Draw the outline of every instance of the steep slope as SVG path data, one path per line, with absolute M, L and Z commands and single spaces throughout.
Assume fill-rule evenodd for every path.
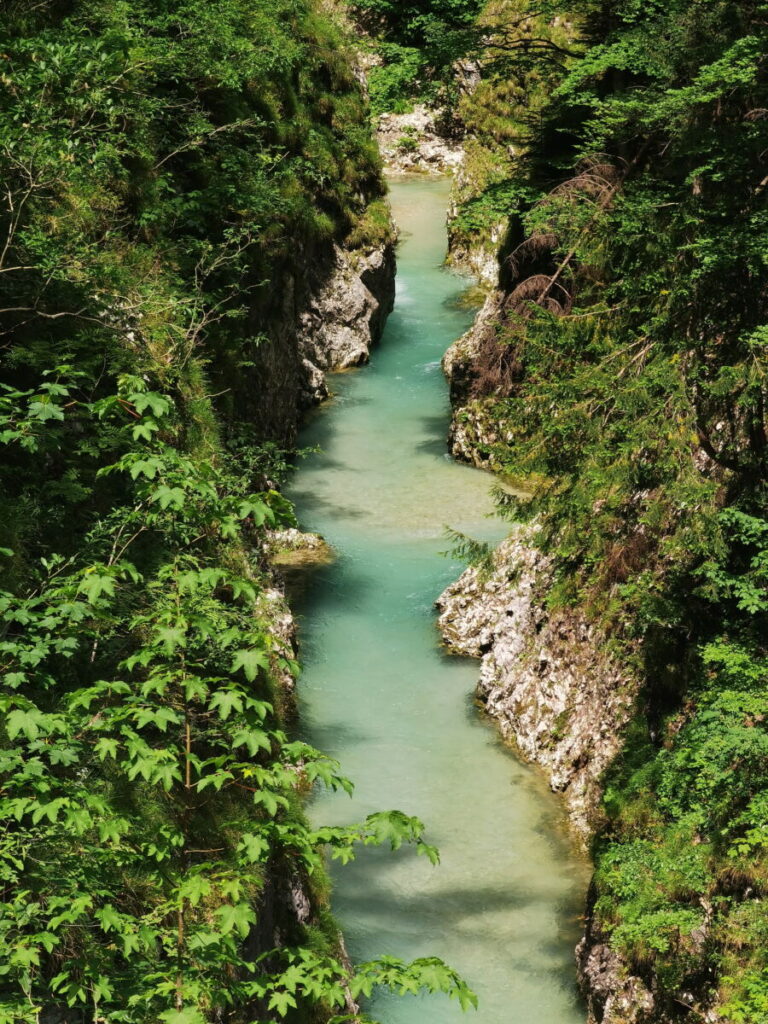
M 765 914 L 766 664 L 766 284 L 766 17 L 764 5 L 747 2 L 678 2 L 667 5 L 602 2 L 583 9 L 578 52 L 547 104 L 513 180 L 519 196 L 502 251 L 500 285 L 473 332 L 447 358 L 455 403 L 454 452 L 528 483 L 535 493 L 529 502 L 502 501 L 512 517 L 534 520 L 538 530 L 504 549 L 443 599 L 447 640 L 485 655 L 481 693 L 525 752 L 549 767 L 558 789 L 589 778 L 590 814 L 598 826 L 588 936 L 579 956 L 594 1021 L 724 1020 L 758 1024 L 766 1008 Z M 584 822 L 582 797 L 573 804 Z

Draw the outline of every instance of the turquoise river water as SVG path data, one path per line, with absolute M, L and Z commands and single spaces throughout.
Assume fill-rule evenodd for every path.
M 441 848 L 441 864 L 435 868 L 411 851 L 365 850 L 355 863 L 334 871 L 334 910 L 344 929 L 352 958 L 361 960 L 385 953 L 407 959 L 436 954 L 458 969 L 479 995 L 480 1009 L 465 1016 L 478 1024 L 583 1024 L 584 1014 L 576 994 L 573 956 L 586 873 L 565 836 L 558 805 L 538 775 L 517 760 L 475 708 L 472 698 L 478 663 L 449 657 L 441 651 L 432 603 L 462 568 L 446 556 L 445 525 L 479 538 L 500 539 L 505 529 L 492 518 L 491 477 L 451 461 L 444 450 L 449 407 L 439 360 L 450 343 L 468 327 L 472 315 L 455 304 L 467 282 L 441 268 L 446 246 L 444 223 L 449 187 L 445 181 L 414 179 L 393 183 L 390 197 L 400 230 L 397 305 L 369 368 L 333 377 L 334 400 L 321 409 L 305 428 L 299 444 L 321 449 L 303 462 L 289 490 L 304 528 L 322 533 L 339 554 L 335 564 L 314 573 L 299 607 L 304 673 L 300 682 L 301 717 L 306 738 L 339 760 L 356 785 L 354 797 L 320 794 L 310 809 L 317 822 L 347 825 L 375 810 L 396 808 L 427 822 L 427 840 Z M 385 1024 L 453 1024 L 465 1019 L 457 1004 L 442 996 L 400 998 L 382 993 L 366 1008 Z

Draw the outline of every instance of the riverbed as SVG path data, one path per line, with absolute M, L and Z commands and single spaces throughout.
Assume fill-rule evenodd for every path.
M 308 421 L 299 445 L 319 450 L 303 459 L 290 488 L 303 528 L 321 533 L 337 552 L 336 562 L 315 572 L 299 605 L 303 669 L 300 685 L 300 711 L 304 737 L 338 760 L 356 785 L 354 797 L 320 794 L 310 806 L 312 819 L 325 824 L 348 824 L 375 810 L 396 808 L 426 821 L 428 841 L 440 847 L 441 862 L 436 868 L 410 851 L 364 850 L 356 862 L 334 871 L 333 909 L 343 928 L 353 960 L 387 954 L 405 958 L 437 954 L 459 970 L 480 997 L 480 1008 L 465 1018 L 478 1024 L 583 1024 L 585 1015 L 576 991 L 573 955 L 588 874 L 565 830 L 560 805 L 534 770 L 520 763 L 473 704 L 477 662 L 449 657 L 442 651 L 435 626 L 434 601 L 463 568 L 449 555 L 445 527 L 491 542 L 503 538 L 506 527 L 493 516 L 492 477 L 450 460 L 444 447 L 450 408 L 439 360 L 449 345 L 469 326 L 473 313 L 458 302 L 468 281 L 443 269 L 448 181 L 418 178 L 393 182 L 390 199 L 401 232 L 396 306 L 369 367 L 332 377 L 333 398 Z M 441 996 L 399 998 L 380 993 L 365 1009 L 384 1024 L 453 1024 L 465 1019 L 458 1006 Z

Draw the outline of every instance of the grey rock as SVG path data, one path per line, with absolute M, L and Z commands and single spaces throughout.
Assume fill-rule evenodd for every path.
M 481 283 L 494 289 L 498 287 L 500 273 L 499 254 L 500 245 L 507 231 L 507 221 L 504 217 L 481 234 L 476 235 L 468 242 L 465 236 L 454 228 L 461 211 L 462 203 L 477 195 L 473 182 L 468 160 L 464 160 L 456 169 L 447 216 L 449 243 L 448 261 L 452 267 L 472 275 Z
M 446 352 L 442 362 L 443 369 L 450 386 L 452 413 L 448 439 L 449 449 L 454 458 L 481 468 L 496 468 L 489 450 L 495 445 L 507 440 L 502 433 L 497 419 L 489 414 L 489 406 L 487 400 L 471 398 L 475 361 L 481 339 L 485 332 L 491 329 L 498 318 L 503 297 L 499 291 L 494 291 L 488 297 L 469 331 L 454 343 Z
M 479 569 L 471 568 L 438 599 L 440 629 L 447 646 L 455 652 L 482 658 L 477 694 L 491 716 L 496 720 L 504 737 L 514 743 L 525 758 L 545 768 L 552 789 L 563 794 L 573 824 L 585 841 L 599 822 L 600 778 L 621 748 L 621 731 L 628 718 L 636 690 L 636 682 L 607 649 L 605 637 L 576 610 L 548 611 L 545 601 L 552 577 L 551 561 L 530 543 L 530 536 L 521 531 L 503 543 L 495 555 L 493 571 L 485 577 Z
M 290 671 L 280 665 L 279 659 L 296 660 L 298 646 L 296 621 L 286 599 L 284 591 L 275 578 L 270 585 L 259 592 L 255 611 L 261 620 L 268 623 L 270 635 L 273 639 L 271 673 L 281 692 L 288 698 L 295 692 L 296 680 Z
M 338 370 L 360 365 L 368 361 L 371 348 L 380 335 L 387 315 L 394 302 L 393 275 L 390 255 L 383 246 L 366 253 L 350 253 L 336 246 L 331 271 L 322 289 L 312 295 L 299 317 L 298 330 L 298 344 L 305 366 L 310 367 L 309 391 L 321 393 L 324 385 L 319 385 L 318 371 Z
M 379 145 L 388 174 L 425 173 L 440 175 L 455 172 L 464 160 L 463 141 L 445 138 L 437 128 L 438 113 L 431 111 L 423 104 L 415 107 L 412 112 L 405 114 L 386 113 L 380 116 L 377 128 Z
M 587 995 L 589 1023 L 610 1024 L 660 1024 L 664 1019 L 658 1015 L 656 1003 L 653 994 L 641 979 L 630 974 L 620 959 L 605 942 L 584 938 L 577 949 L 577 959 L 580 981 Z
M 365 362 L 372 347 L 377 343 L 394 302 L 395 259 L 393 230 L 392 241 L 364 249 L 350 250 L 330 245 L 315 253 L 296 253 L 291 264 L 304 266 L 305 272 L 298 277 L 288 269 L 271 281 L 271 309 L 267 315 L 268 327 L 249 361 L 246 372 L 253 387 L 240 389 L 244 397 L 237 413 L 252 426 L 254 440 L 272 439 L 289 446 L 293 443 L 303 413 L 329 396 L 325 374 Z

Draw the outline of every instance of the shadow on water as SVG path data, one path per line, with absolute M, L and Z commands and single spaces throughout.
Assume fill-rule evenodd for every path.
M 333 565 L 317 568 L 305 573 L 303 589 L 298 593 L 295 603 L 303 661 L 309 663 L 324 646 L 324 623 L 339 609 L 346 608 L 350 603 L 360 602 L 376 590 L 376 581 L 361 572 L 341 572 L 337 562 Z
M 420 431 L 425 438 L 414 445 L 417 451 L 443 459 L 447 458 L 446 440 L 448 433 L 448 427 L 445 415 L 433 415 L 419 419 Z
M 398 914 L 411 917 L 417 928 L 431 919 L 440 922 L 444 919 L 442 910 L 436 910 L 436 903 L 451 905 L 456 927 L 461 927 L 474 918 L 483 919 L 491 906 L 495 913 L 517 911 L 535 904 L 538 900 L 537 894 L 522 886 L 510 886 L 500 895 L 495 886 L 471 886 L 463 885 L 450 889 L 441 888 L 422 894 L 393 894 L 387 889 L 376 890 L 370 886 L 371 864 L 365 858 L 346 870 L 344 904 L 358 916 Z
M 324 498 L 311 491 L 305 491 L 299 488 L 292 492 L 292 499 L 300 508 L 300 520 L 302 524 L 311 524 L 323 516 L 330 517 L 337 521 L 345 520 L 364 519 L 367 511 L 353 505 L 342 505 L 336 500 Z M 340 463 L 333 466 L 333 462 L 327 466 L 323 461 L 323 468 L 343 468 Z
M 299 711 L 299 732 L 304 740 L 327 754 L 332 754 L 334 750 L 339 749 L 347 750 L 351 747 L 366 743 L 368 737 L 364 730 L 355 727 L 342 722 L 336 722 L 326 725 L 311 722 L 311 710 L 301 698 L 298 703 Z

